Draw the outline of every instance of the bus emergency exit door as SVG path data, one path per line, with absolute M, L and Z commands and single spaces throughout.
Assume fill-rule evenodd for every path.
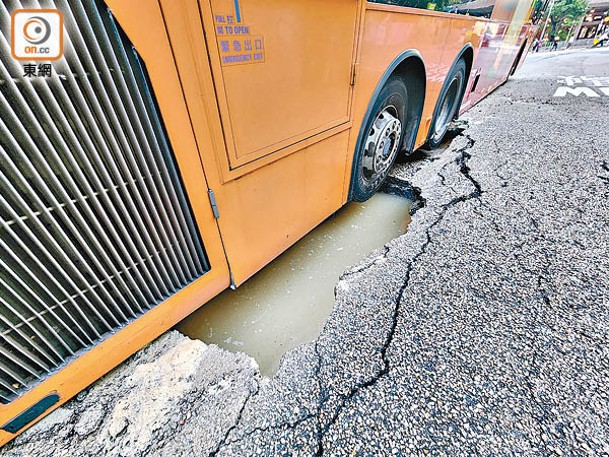
M 210 0 L 201 2 L 206 34 L 231 169 L 241 166 L 349 121 L 350 87 L 357 4 L 354 0 Z

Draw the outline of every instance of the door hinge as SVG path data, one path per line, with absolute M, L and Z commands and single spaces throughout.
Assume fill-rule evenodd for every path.
M 356 81 L 357 74 L 359 65 L 358 63 L 353 63 L 351 69 L 351 78 L 350 85 L 353 86 L 355 85 Z
M 215 219 L 219 219 L 219 212 L 215 195 L 213 191 L 214 190 L 209 189 L 208 192 L 211 205 L 212 209 Z

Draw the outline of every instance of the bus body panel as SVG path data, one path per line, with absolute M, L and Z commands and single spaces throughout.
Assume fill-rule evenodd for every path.
M 345 162 L 350 121 L 290 145 L 281 150 L 246 165 L 246 172 L 231 169 L 229 146 L 226 141 L 223 119 L 214 94 L 219 84 L 213 67 L 219 63 L 208 50 L 204 32 L 194 6 L 190 3 L 172 1 L 163 4 L 163 9 L 194 131 L 210 187 L 213 191 L 218 204 L 219 216 L 218 222 L 231 272 L 233 285 L 239 285 L 291 245 L 341 206 Z M 267 53 L 274 48 L 273 37 L 266 37 L 267 61 L 274 58 Z M 314 62 L 317 54 L 312 48 L 303 58 Z M 245 12 L 250 2 L 241 2 L 240 6 Z M 206 3 L 201 2 L 202 17 L 209 13 L 204 10 Z M 263 67 L 267 63 L 255 63 L 246 65 Z M 344 80 L 345 87 L 350 90 L 349 78 Z M 346 66 L 349 72 L 352 64 L 347 61 Z M 348 45 L 353 47 L 353 37 Z M 319 68 L 323 67 L 323 62 L 319 62 Z M 247 98 L 243 103 L 250 104 Z
M 486 24 L 484 35 L 474 63 L 473 73 L 480 75 L 475 90 L 471 91 L 474 78 L 470 78 L 469 96 L 464 102 L 461 108 L 461 112 L 466 111 L 507 80 L 512 66 L 520 51 L 522 46 L 526 46 L 520 60 L 520 64 L 525 59 L 528 48 L 528 38 L 535 29 L 529 24 L 521 24 L 517 30 L 517 36 L 511 40 L 507 40 L 507 35 L 510 31 L 510 23 L 491 23 Z
M 298 1 L 267 0 L 263 1 L 243 0 L 215 0 L 200 2 L 203 21 L 216 88 L 231 170 L 349 121 L 351 65 L 353 59 L 357 5 L 355 0 L 337 0 L 330 2 L 320 0 Z

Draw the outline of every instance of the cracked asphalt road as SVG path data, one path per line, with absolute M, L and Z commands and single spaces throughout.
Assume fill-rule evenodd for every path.
M 479 455 L 609 455 L 609 137 L 609 97 L 553 97 L 559 76 L 609 76 L 609 51 L 596 50 L 533 55 L 517 76 L 463 117 L 470 125 L 443 153 L 422 162 L 400 165 L 393 174 L 419 188 L 426 207 L 417 212 L 407 234 L 395 240 L 340 279 L 336 289 L 337 306 L 317 341 L 290 355 L 277 378 L 262 386 L 245 403 L 237 421 L 213 455 Z
M 246 356 L 231 354 L 170 333 L 1 451 L 6 455 L 160 455 L 263 456 L 548 455 L 609 455 L 609 97 L 553 96 L 563 76 L 609 76 L 608 49 L 533 55 L 514 78 L 463 117 L 469 126 L 441 154 L 435 151 L 428 158 L 396 166 L 393 179 L 408 181 L 422 200 L 406 234 L 393 241 L 342 276 L 335 288 L 336 306 L 318 339 L 287 354 L 275 378 L 262 378 Z M 155 411 L 160 419 L 152 420 L 146 411 Z

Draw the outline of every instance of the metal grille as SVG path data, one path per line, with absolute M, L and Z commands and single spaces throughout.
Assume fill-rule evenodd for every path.
M 105 7 L 95 0 L 34 2 L 3 1 L 0 5 L 0 191 L 0 402 L 8 403 L 77 356 L 208 271 L 205 255 L 143 67 L 137 54 Z M 24 78 L 24 63 L 10 57 L 10 13 L 17 8 L 58 8 L 64 16 L 64 58 L 53 63 L 52 77 Z

